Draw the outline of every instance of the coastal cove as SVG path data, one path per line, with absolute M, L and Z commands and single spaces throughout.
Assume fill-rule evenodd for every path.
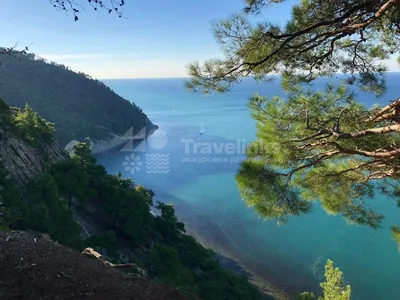
M 182 79 L 145 79 L 139 80 L 110 80 L 104 82 L 125 98 L 133 101 L 146 112 L 159 129 L 133 151 L 120 151 L 99 155 L 98 160 L 112 173 L 122 172 L 123 176 L 132 178 L 138 183 L 149 187 L 156 192 L 156 200 L 174 203 L 178 217 L 186 224 L 190 232 L 199 237 L 204 244 L 237 261 L 247 270 L 292 295 L 305 290 L 318 291 L 318 284 L 323 279 L 324 265 L 329 257 L 343 270 L 347 282 L 352 283 L 355 299 L 378 299 L 380 291 L 385 290 L 385 299 L 398 299 L 400 295 L 395 283 L 399 281 L 400 256 L 395 243 L 391 240 L 389 228 L 392 223 L 398 221 L 395 201 L 376 199 L 370 203 L 387 216 L 381 229 L 377 230 L 349 225 L 339 216 L 329 216 L 316 203 L 310 215 L 293 218 L 284 226 L 277 226 L 276 222 L 262 220 L 240 199 L 234 178 L 239 162 L 245 156 L 234 151 L 230 154 L 210 153 L 185 153 L 185 145 L 182 140 L 220 145 L 224 143 L 251 142 L 255 133 L 255 126 L 247 107 L 247 99 L 255 92 L 269 95 L 282 94 L 278 82 L 259 86 L 252 82 L 245 82 L 226 94 L 206 97 L 190 93 L 184 89 Z M 361 102 L 370 104 L 392 100 L 390 91 L 395 89 L 400 73 L 388 74 L 388 92 L 381 100 L 359 92 Z M 125 162 L 140 161 L 141 165 L 133 169 Z M 158 170 L 151 169 L 154 164 L 165 166 Z M 381 276 L 376 277 L 377 270 Z
M 3 4 L 0 21 L 6 29 L 0 49 L 0 300 L 28 299 L 165 300 L 400 300 L 400 24 L 400 0 L 260 0 L 214 1 L 51 0 L 47 1 L 8 1 Z

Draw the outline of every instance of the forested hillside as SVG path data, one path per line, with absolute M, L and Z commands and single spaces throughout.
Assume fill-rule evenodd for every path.
M 18 53 L 14 55 L 0 55 L 0 95 L 9 105 L 23 108 L 27 102 L 36 111 L 49 121 L 56 123 L 55 139 L 63 146 L 73 140 L 82 140 L 87 137 L 96 140 L 104 139 L 113 134 L 122 135 L 133 126 L 134 133 L 151 123 L 141 109 L 118 95 L 103 83 L 84 74 L 74 72 L 62 65 L 54 63 L 48 63 L 32 54 Z
M 85 143 L 79 143 L 75 146 L 73 158 L 66 157 L 54 164 L 47 164 L 46 169 L 39 173 L 28 182 L 18 185 L 12 172 L 15 168 L 8 156 L 0 157 L 0 228 L 27 231 L 31 230 L 47 234 L 56 242 L 80 251 L 87 247 L 94 247 L 114 262 L 132 262 L 144 269 L 152 280 L 161 282 L 169 286 L 178 288 L 206 300 L 233 299 L 253 300 L 264 299 L 263 295 L 243 277 L 234 274 L 222 268 L 214 258 L 215 253 L 203 247 L 192 237 L 185 234 L 185 226 L 175 216 L 173 206 L 162 203 L 153 203 L 153 193 L 145 187 L 136 184 L 130 179 L 108 174 L 103 166 L 99 165 Z M 0 99 L 0 133 L 8 139 L 18 140 L 33 147 L 41 147 L 43 141 L 52 142 L 54 129 L 52 124 L 44 120 L 28 106 L 23 110 L 11 109 Z M 96 231 L 88 236 L 83 229 L 89 224 Z M 27 168 L 32 168 L 31 162 L 28 157 L 25 162 Z M 3 149 L 9 146 L 1 138 L 0 144 Z M 159 211 L 159 215 L 155 216 L 151 213 L 151 209 Z M 78 221 L 83 219 L 87 220 L 85 225 Z M 6 299 L 0 294 L 1 299 Z
M 243 300 L 274 299 L 260 293 L 245 277 L 236 275 L 222 267 L 215 259 L 215 252 L 205 248 L 192 237 L 186 234 L 185 225 L 176 218 L 173 205 L 158 202 L 153 204 L 154 193 L 142 186 L 136 184 L 129 178 L 124 179 L 120 174 L 116 176 L 108 174 L 103 166 L 99 165 L 85 143 L 79 143 L 75 146 L 72 158 L 60 154 L 58 161 L 54 162 L 48 156 L 47 145 L 54 142 L 54 124 L 48 122 L 26 105 L 24 109 L 11 108 L 0 99 L 0 149 L 11 154 L 16 144 L 26 145 L 18 148 L 33 152 L 44 157 L 33 159 L 31 154 L 19 151 L 14 155 L 24 157 L 22 166 L 17 166 L 11 155 L 0 155 L 0 230 L 7 233 L 10 229 L 46 233 L 56 242 L 80 251 L 86 247 L 94 247 L 114 263 L 132 263 L 143 269 L 152 280 L 183 290 L 188 294 L 206 300 L 232 299 Z M 332 262 L 328 262 L 326 269 L 326 283 L 321 283 L 325 299 L 350 299 L 350 287 L 344 285 L 341 271 L 334 268 Z M 34 169 L 40 167 L 29 180 L 18 182 L 15 177 L 17 168 Z M 16 272 L 9 275 L 4 292 L 17 287 L 12 277 L 20 274 Z M 296 299 L 306 300 L 316 299 L 312 293 L 304 293 Z M 39 275 L 44 278 L 54 271 L 35 268 Z M 45 290 L 35 290 L 35 297 L 51 292 L 49 287 Z M 67 269 L 82 276 L 78 268 L 71 264 Z M 9 294 L 4 294 L 0 288 L 0 299 L 11 299 Z M 15 260 L 4 259 L 6 263 L 15 264 Z M 45 162 L 39 165 L 31 165 L 38 160 Z M 95 231 L 88 234 L 88 225 Z M 99 280 L 105 280 L 103 275 L 99 273 Z M 4 266 L 16 270 L 15 265 Z M 101 290 L 92 291 L 94 297 Z M 158 211 L 157 216 L 153 215 L 152 210 Z M 9 239 L 3 236 L 4 243 Z

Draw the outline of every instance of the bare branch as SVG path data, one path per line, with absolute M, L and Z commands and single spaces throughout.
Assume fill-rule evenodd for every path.
M 400 99 L 400 98 L 394 101 L 390 104 L 384 107 L 377 113 L 373 116 L 367 119 L 369 121 L 374 121 L 376 122 L 384 120 L 390 120 L 399 115 Z M 391 110 L 394 110 L 390 113 L 386 113 Z
M 374 37 L 368 36 L 372 30 L 381 31 L 386 29 L 382 19 L 385 15 L 394 12 L 400 4 L 400 0 L 366 0 L 364 1 L 356 1 L 346 4 L 345 1 L 328 1 L 315 4 L 315 17 L 309 20 L 309 25 L 295 31 L 261 23 L 258 27 L 238 33 L 232 34 L 232 29 L 228 25 L 223 29 L 225 23 L 218 27 L 222 36 L 228 41 L 220 44 L 231 43 L 229 48 L 225 49 L 229 54 L 226 61 L 220 61 L 211 72 L 204 72 L 199 68 L 195 70 L 191 67 L 191 75 L 197 79 L 186 86 L 193 88 L 197 86 L 202 86 L 207 93 L 211 90 L 225 91 L 230 89 L 231 85 L 240 81 L 242 77 L 253 75 L 263 77 L 262 73 L 281 72 L 281 73 L 298 71 L 305 72 L 304 76 L 297 76 L 302 81 L 307 82 L 312 81 L 316 74 L 333 74 L 339 69 L 345 73 L 350 73 L 354 81 L 360 80 L 356 75 L 378 72 L 383 68 L 367 55 L 363 47 Z M 378 92 L 382 88 L 373 77 L 366 77 L 373 85 L 374 91 Z M 360 37 L 356 41 L 354 38 L 352 43 L 343 43 L 344 39 L 349 38 L 354 35 Z M 398 49 L 400 40 L 394 45 L 385 45 L 386 48 Z M 334 10 L 336 2 L 339 6 Z M 254 52 L 258 55 L 248 55 Z M 266 50 L 261 50 L 267 45 Z M 304 4 L 304 10 L 308 4 Z M 292 27 L 296 27 L 295 22 Z
M 85 9 L 84 5 L 83 5 L 78 2 L 87 2 L 87 4 L 95 10 L 101 9 L 105 10 L 109 13 L 115 13 L 121 18 L 123 14 L 120 8 L 125 5 L 125 0 L 48 0 L 51 5 L 58 9 L 62 10 L 66 12 L 72 12 L 75 21 L 79 20 L 78 14 Z M 104 2 L 108 2 L 108 6 L 106 3 Z
M 340 152 L 339 150 L 332 150 L 327 152 L 318 154 L 319 157 L 317 159 L 313 160 L 310 162 L 293 169 L 288 173 L 283 175 L 285 175 L 289 180 L 292 175 L 293 177 L 293 174 L 303 169 L 313 167 L 315 166 L 324 160 L 341 153 Z

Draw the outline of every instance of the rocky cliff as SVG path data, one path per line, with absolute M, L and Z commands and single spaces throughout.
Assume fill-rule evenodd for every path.
M 48 165 L 65 159 L 69 157 L 67 153 L 55 142 L 50 143 L 39 141 L 38 147 L 33 147 L 26 142 L 16 137 L 10 131 L 4 131 L 0 129 L 0 159 L 6 168 L 17 181 L 18 185 L 24 185 L 31 179 L 45 170 Z

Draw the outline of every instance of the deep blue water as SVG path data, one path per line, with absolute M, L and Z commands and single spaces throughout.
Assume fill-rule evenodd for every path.
M 127 146 L 125 151 L 102 155 L 97 158 L 112 174 L 120 171 L 127 177 L 154 190 L 157 195 L 157 200 L 174 203 L 179 218 L 208 245 L 238 260 L 249 269 L 283 289 L 292 293 L 306 290 L 319 291 L 318 284 L 323 280 L 324 264 L 329 257 L 344 272 L 345 278 L 352 286 L 354 299 L 370 300 L 381 299 L 400 299 L 400 254 L 390 235 L 390 225 L 400 221 L 400 214 L 393 200 L 377 196 L 372 203 L 378 211 L 386 215 L 383 228 L 378 230 L 348 225 L 341 216 L 328 216 L 316 202 L 310 215 L 290 219 L 284 226 L 279 226 L 273 221 L 266 221 L 260 218 L 240 199 L 234 178 L 239 162 L 243 157 L 242 148 L 255 137 L 255 124 L 247 107 L 248 99 L 255 92 L 267 95 L 283 94 L 278 81 L 262 85 L 248 81 L 234 88 L 231 92 L 222 95 L 202 96 L 185 91 L 182 79 L 140 79 L 134 80 L 108 80 L 104 82 L 122 96 L 138 105 L 160 129 L 133 151 Z M 398 97 L 398 89 L 400 82 L 400 73 L 388 74 L 388 93 L 380 99 L 359 92 L 359 98 L 368 105 L 378 102 L 385 103 Z M 206 150 L 205 142 L 213 147 L 211 153 Z M 325 82 L 319 81 L 315 88 L 322 87 Z M 132 160 L 136 161 L 137 169 L 133 168 Z

